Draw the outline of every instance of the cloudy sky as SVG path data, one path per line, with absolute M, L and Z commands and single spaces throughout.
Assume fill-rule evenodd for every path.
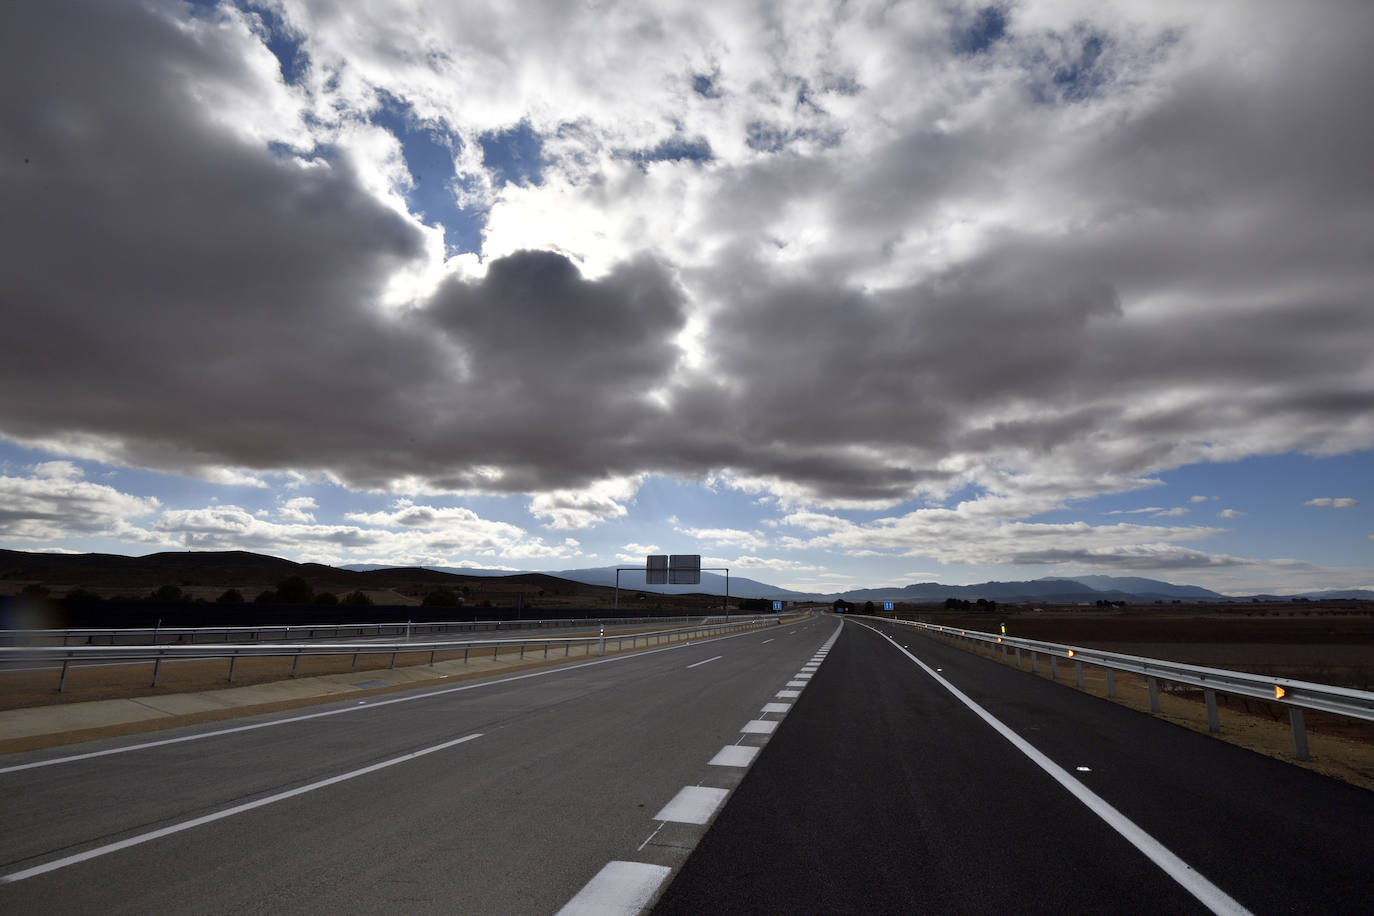
M 242 548 L 302 560 L 551 569 L 641 562 L 645 552 L 697 553 L 735 573 L 803 589 L 1092 573 L 1143 575 L 1237 591 L 1374 586 L 1374 18 L 1368 2 L 885 2 L 540 2 L 76 0 L 5 4 L 0 14 L 0 547 L 113 552 Z

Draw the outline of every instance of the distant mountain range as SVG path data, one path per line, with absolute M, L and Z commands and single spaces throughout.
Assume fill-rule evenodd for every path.
M 330 566 L 307 564 L 242 551 L 167 552 L 138 557 L 97 554 L 65 554 L 0 550 L 0 579 L 128 590 L 155 588 L 162 584 L 268 586 L 289 575 L 302 575 L 317 588 L 342 592 L 355 589 L 401 590 L 410 595 L 438 587 L 456 587 L 454 577 L 500 577 L 512 586 L 550 587 L 555 578 L 587 586 L 611 587 L 616 581 L 615 566 L 537 572 L 458 567 L 399 568 L 374 565 Z M 733 597 L 805 602 L 826 601 L 938 603 L 950 598 L 974 601 L 980 598 L 1002 602 L 1060 604 L 1083 604 L 1102 600 L 1134 602 L 1176 601 L 1321 599 L 1374 600 L 1374 591 L 1362 589 L 1327 590 L 1291 595 L 1227 596 L 1205 588 L 1138 577 L 1089 576 L 1049 577 L 1035 580 L 956 585 L 929 582 L 897 587 L 851 589 L 838 593 L 799 592 L 740 576 L 729 577 L 729 594 Z M 680 594 L 725 594 L 725 576 L 704 571 L 700 585 L 645 585 L 643 570 L 622 570 L 619 581 L 622 590 Z
M 1049 604 L 1075 604 L 1101 600 L 1133 602 L 1231 600 L 1254 597 L 1264 600 L 1290 600 L 1295 597 L 1374 600 L 1374 590 L 1337 590 L 1291 595 L 1229 596 L 1198 586 L 1177 584 L 1145 578 L 1088 575 L 1071 578 L 1049 577 L 1027 581 L 993 581 L 971 585 L 947 585 L 935 582 L 919 583 L 902 587 L 860 588 L 835 593 L 799 592 L 744 577 L 730 576 L 728 593 L 734 597 L 792 601 L 887 601 L 917 603 L 938 603 L 950 598 L 974 601 L 980 598 L 1005 602 L 1039 602 Z M 718 574 L 703 572 L 701 584 L 692 586 L 656 585 L 646 587 L 642 570 L 623 570 L 619 578 L 621 588 L 676 594 L 694 593 L 725 594 L 725 577 Z M 590 585 L 612 587 L 615 583 L 615 567 L 597 567 L 554 571 L 546 574 Z M 503 576 L 513 574 L 507 570 L 490 570 L 465 567 L 425 567 L 437 571 L 469 576 Z M 355 570 L 373 570 L 385 567 L 354 565 L 343 568 Z

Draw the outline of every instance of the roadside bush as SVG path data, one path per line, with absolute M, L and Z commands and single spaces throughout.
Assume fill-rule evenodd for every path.
M 147 600 L 161 602 L 173 602 L 187 600 L 189 596 L 186 595 L 178 586 L 167 584 L 158 588 L 147 596 Z
M 354 591 L 343 598 L 342 603 L 346 605 L 369 606 L 374 604 L 371 598 L 361 591 Z
M 460 597 L 453 591 L 449 589 L 437 589 L 427 594 L 422 601 L 422 606 L 455 607 L 461 606 L 462 602 Z
M 244 597 L 237 589 L 229 588 L 216 599 L 217 603 L 233 604 L 244 603 Z
M 278 594 L 274 591 L 270 590 L 265 590 L 256 596 L 253 603 L 264 604 L 273 604 L 279 602 Z
M 303 604 L 310 603 L 313 597 L 313 589 L 301 576 L 290 576 L 277 584 L 277 593 L 280 603 L 295 604 Z
M 102 600 L 101 596 L 89 590 L 77 587 L 67 592 L 65 596 L 66 600 L 79 601 L 97 601 Z
M 339 599 L 335 594 L 328 592 L 319 592 L 314 599 L 314 603 L 322 605 L 335 605 L 339 604 Z

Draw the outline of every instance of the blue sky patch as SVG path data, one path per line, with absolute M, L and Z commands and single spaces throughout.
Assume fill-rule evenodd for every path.
M 261 28 L 254 30 L 277 59 L 285 82 L 289 85 L 299 85 L 309 67 L 309 58 L 303 49 L 303 37 L 290 29 L 278 12 L 266 6 L 247 2 L 243 8 L 258 19 Z
M 422 122 L 416 118 L 410 105 L 387 94 L 382 94 L 382 105 L 371 117 L 372 123 L 392 133 L 399 141 L 414 185 L 405 194 L 408 207 L 428 224 L 438 223 L 444 228 L 447 255 L 465 252 L 480 252 L 487 212 L 459 208 L 453 188 L 456 177 L 454 154 L 461 142 L 457 137 L 442 131 L 438 125 Z
M 491 132 L 481 135 L 478 140 L 483 152 L 483 161 L 492 174 L 493 184 L 499 187 L 507 183 L 538 185 L 542 183 L 542 171 L 544 164 L 541 138 L 526 120 L 503 131 Z
M 627 156 L 641 165 L 658 161 L 681 161 L 686 160 L 699 163 L 712 161 L 713 155 L 711 146 L 704 137 L 687 137 L 680 135 L 675 135 L 661 141 L 651 149 L 631 151 Z
M 1006 35 L 1008 22 L 1007 12 L 999 6 L 988 6 L 974 12 L 971 18 L 963 19 L 955 24 L 953 40 L 955 50 L 961 54 L 972 55 L 987 51 L 991 46 Z

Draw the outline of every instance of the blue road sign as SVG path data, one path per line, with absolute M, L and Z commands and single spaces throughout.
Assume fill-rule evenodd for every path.
M 782 610 L 782 602 L 779 600 L 774 600 L 772 603 L 772 608 L 774 611 L 778 611 Z
M 883 606 L 884 611 L 890 611 L 894 610 L 894 603 L 891 601 L 884 601 Z

